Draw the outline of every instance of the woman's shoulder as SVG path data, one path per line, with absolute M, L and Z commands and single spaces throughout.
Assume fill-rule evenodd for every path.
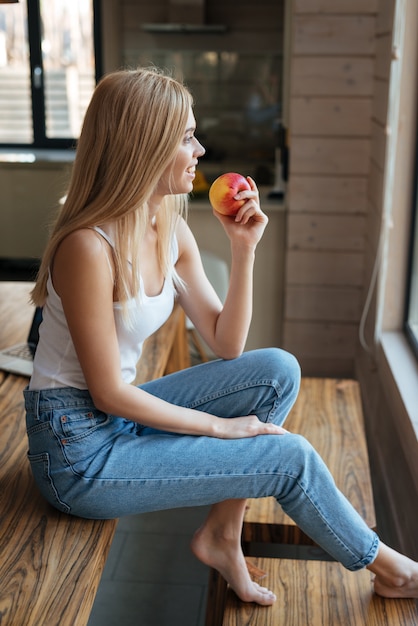
M 98 286 L 109 285 L 113 290 L 113 272 L 106 249 L 107 244 L 102 237 L 93 230 L 88 228 L 82 228 L 69 233 L 61 242 L 56 251 L 51 269 L 51 275 L 56 292 L 61 296 L 68 285 L 81 284 Z
M 199 265 L 200 255 L 199 249 L 195 238 L 190 228 L 186 222 L 183 219 L 181 224 L 179 222 L 176 234 L 178 242 L 178 253 L 176 265 L 176 269 L 180 276 L 184 278 L 189 274 L 191 268 L 193 268 Z
M 54 264 L 58 258 L 70 262 L 93 262 L 95 259 L 100 260 L 105 254 L 107 257 L 106 248 L 107 245 L 103 238 L 94 230 L 90 228 L 81 228 L 73 231 L 63 238 L 56 250 Z
M 58 248 L 60 248 L 77 252 L 85 252 L 94 254 L 103 249 L 103 238 L 97 230 L 93 228 L 81 228 L 73 231 L 66 235 L 62 240 Z
M 176 238 L 178 243 L 179 255 L 191 246 L 195 247 L 196 242 L 193 234 L 189 226 L 184 218 L 179 218 L 176 229 Z

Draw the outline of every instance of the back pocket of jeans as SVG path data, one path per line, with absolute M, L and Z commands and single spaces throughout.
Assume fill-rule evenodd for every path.
M 28 453 L 28 457 L 35 482 L 44 497 L 52 506 L 65 513 L 70 513 L 70 507 L 60 499 L 52 479 L 50 471 L 50 458 L 48 453 L 35 454 L 35 455 Z

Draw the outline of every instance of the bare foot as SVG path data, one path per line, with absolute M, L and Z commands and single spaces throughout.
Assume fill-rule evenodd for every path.
M 247 602 L 254 602 L 266 606 L 271 605 L 275 602 L 276 598 L 275 594 L 268 589 L 259 585 L 253 581 L 251 579 L 243 553 L 239 541 L 231 540 L 222 536 L 215 535 L 211 530 L 203 526 L 196 531 L 191 543 L 191 548 L 196 557 L 205 564 L 215 569 L 219 572 L 242 601 Z
M 381 542 L 377 558 L 368 568 L 376 574 L 374 582 L 374 590 L 378 595 L 389 598 L 413 598 L 418 599 L 418 563 L 399 553 Z
M 377 576 L 374 581 L 374 589 L 377 594 L 384 597 L 389 598 L 413 598 L 418 599 L 418 590 L 417 581 L 411 581 L 405 584 L 397 586 L 392 585 L 388 585 Z
M 418 564 L 406 557 L 401 557 L 405 560 L 403 569 L 396 575 L 388 577 L 386 574 L 376 576 L 374 580 L 374 590 L 378 595 L 389 598 L 413 598 L 418 599 Z

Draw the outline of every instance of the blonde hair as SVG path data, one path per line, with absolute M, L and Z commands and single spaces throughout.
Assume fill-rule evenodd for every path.
M 107 75 L 97 85 L 86 113 L 78 144 L 66 200 L 57 217 L 41 262 L 36 284 L 32 292 L 32 300 L 37 305 L 43 305 L 47 295 L 47 280 L 56 250 L 66 236 L 77 229 L 93 227 L 110 221 L 115 224 L 114 259 L 116 271 L 115 290 L 116 299 L 124 303 L 139 292 L 139 272 L 138 251 L 148 220 L 147 204 L 163 173 L 173 160 L 184 133 L 192 100 L 190 93 L 185 86 L 155 68 L 117 71 Z M 165 278 L 172 275 L 175 282 L 180 282 L 174 270 L 171 257 L 171 242 L 178 219 L 187 209 L 187 197 L 183 195 L 165 196 L 157 215 L 158 246 L 159 262 Z M 132 273 L 127 262 L 128 257 L 132 263 Z

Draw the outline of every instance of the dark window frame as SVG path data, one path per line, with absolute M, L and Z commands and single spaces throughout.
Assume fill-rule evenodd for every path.
M 78 138 L 47 138 L 46 131 L 45 89 L 42 53 L 41 48 L 42 40 L 40 0 L 26 0 L 28 27 L 29 58 L 30 72 L 33 133 L 33 143 L 0 143 L 0 149 L 11 148 L 15 150 L 40 149 L 60 149 L 73 148 Z M 103 74 L 102 63 L 103 58 L 101 32 L 101 0 L 92 0 L 93 8 L 93 44 L 95 60 L 95 78 L 96 84 Z M 41 68 L 40 76 L 37 80 L 41 81 L 40 87 L 35 86 L 35 68 Z
M 406 297 L 404 323 L 404 332 L 413 351 L 418 361 L 418 336 L 409 323 L 409 310 L 411 302 L 413 272 L 414 256 L 418 257 L 418 250 L 415 250 L 415 231 L 418 227 L 418 130 L 417 128 L 415 146 L 415 165 L 414 188 L 412 195 L 411 208 L 411 218 L 410 235 L 409 250 Z

